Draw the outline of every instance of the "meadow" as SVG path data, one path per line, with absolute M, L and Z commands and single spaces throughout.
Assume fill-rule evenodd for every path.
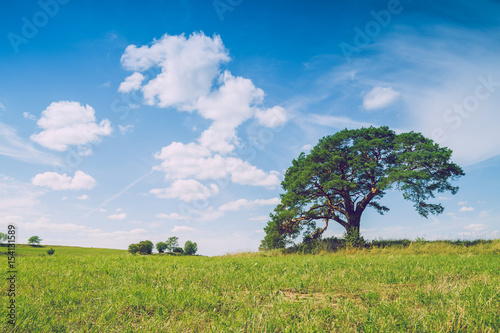
M 17 325 L 14 330 L 7 322 L 8 281 L 2 280 L 1 317 L 0 332 L 15 332 L 500 332 L 500 239 L 492 242 L 470 246 L 456 245 L 439 242 L 414 242 L 407 246 L 366 249 L 346 248 L 333 253 L 321 253 L 316 255 L 284 254 L 277 252 L 242 253 L 216 257 L 152 255 L 147 256 L 133 255 L 120 250 L 49 246 L 41 247 L 18 246 L 16 288 Z M 51 247 L 57 251 L 51 257 L 45 253 Z M 2 255 L 3 265 L 7 271 L 7 256 Z

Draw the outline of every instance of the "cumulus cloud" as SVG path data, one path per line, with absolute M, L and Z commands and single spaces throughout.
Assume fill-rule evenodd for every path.
M 256 206 L 271 205 L 276 205 L 280 203 L 280 199 L 278 198 L 274 198 L 270 199 L 259 199 L 251 201 L 250 201 L 246 199 L 241 199 L 224 204 L 219 207 L 219 210 L 224 211 L 237 211 L 243 209 L 247 209 L 252 208 Z
M 218 74 L 220 64 L 230 61 L 230 59 L 220 37 L 216 36 L 212 38 L 208 37 L 203 34 L 194 34 L 187 38 L 183 35 L 175 36 L 164 35 L 160 40 L 156 40 L 149 46 L 144 45 L 140 47 L 133 45 L 127 47 L 121 59 L 123 67 L 128 70 L 145 71 L 158 66 L 162 72 L 144 84 L 141 88 L 144 94 L 146 104 L 157 105 L 161 107 L 180 106 L 193 103 L 200 96 L 204 96 L 209 93 L 213 80 Z
M 76 197 L 76 199 L 81 200 L 88 200 L 89 198 L 89 196 L 87 195 L 82 195 L 78 197 Z
M 108 216 L 109 219 L 116 220 L 122 220 L 126 218 L 127 217 L 126 213 L 120 213 L 118 214 L 113 214 Z
M 459 211 L 460 212 L 470 212 L 476 210 L 472 207 L 470 207 L 464 206 L 460 208 Z
M 276 186 L 280 184 L 279 174 L 274 171 L 267 173 L 261 170 L 247 162 L 234 157 L 225 157 L 219 154 L 212 154 L 206 147 L 193 143 L 186 144 L 175 142 L 170 145 L 163 148 L 159 153 L 155 154 L 155 158 L 163 161 L 160 166 L 155 167 L 156 170 L 163 170 L 166 174 L 166 179 L 196 178 L 201 180 L 206 179 L 221 179 L 229 176 L 232 182 L 243 185 L 248 185 L 272 187 Z
M 144 77 L 141 73 L 137 72 L 135 72 L 135 73 L 126 78 L 126 80 L 120 84 L 118 91 L 120 92 L 127 93 L 133 90 L 136 90 L 140 88 L 142 83 L 144 79 Z
M 256 87 L 251 80 L 233 75 L 228 71 L 222 71 L 221 65 L 231 60 L 219 36 L 208 37 L 201 33 L 195 33 L 188 37 L 184 35 L 176 36 L 165 35 L 159 40 L 155 40 L 152 44 L 139 47 L 131 45 L 127 48 L 121 59 L 123 67 L 135 73 L 125 81 L 123 91 L 128 91 L 130 82 L 139 82 L 132 80 L 132 76 L 140 77 L 140 88 L 137 83 L 133 87 L 142 91 L 144 103 L 165 108 L 174 107 L 179 111 L 196 112 L 204 118 L 212 121 L 208 128 L 202 132 L 196 142 L 186 144 L 175 142 L 164 148 L 154 156 L 164 162 L 154 169 L 166 172 L 166 178 L 171 180 L 188 178 L 201 179 L 216 179 L 230 176 L 232 181 L 241 184 L 248 184 L 264 186 L 275 186 L 280 182 L 276 172 L 267 173 L 238 158 L 225 156 L 234 151 L 235 147 L 240 144 L 236 129 L 247 120 L 254 118 L 263 126 L 272 127 L 283 125 L 286 120 L 285 110 L 278 106 L 263 109 L 264 91 Z M 147 71 L 148 80 L 136 74 Z M 154 73 L 156 69 L 160 70 L 159 74 Z
M 96 182 L 91 176 L 86 174 L 83 171 L 77 170 L 73 178 L 65 174 L 59 174 L 55 172 L 47 172 L 39 174 L 32 178 L 32 184 L 38 186 L 42 186 L 50 188 L 54 190 L 78 190 L 85 189 L 89 190 L 93 188 L 96 184 Z
M 69 145 L 81 146 L 86 144 L 99 142 L 101 137 L 110 135 L 112 131 L 110 121 L 105 119 L 98 124 L 95 117 L 95 110 L 89 105 L 84 106 L 77 102 L 63 101 L 51 103 L 42 113 L 42 117 L 38 120 L 37 125 L 44 130 L 37 134 L 33 134 L 30 139 L 47 148 L 58 151 L 66 151 Z
M 392 87 L 384 87 L 376 86 L 369 92 L 364 96 L 363 103 L 363 107 L 367 110 L 371 110 L 378 109 L 386 107 L 395 101 L 400 94 L 400 93 L 393 90 Z
M 278 106 L 273 107 L 266 110 L 256 110 L 256 117 L 261 125 L 268 127 L 275 127 L 283 125 L 286 122 L 287 118 L 285 111 L 282 107 Z
M 195 200 L 202 200 L 206 199 L 219 192 L 218 186 L 212 183 L 209 188 L 195 180 L 191 179 L 188 180 L 180 179 L 173 182 L 169 188 L 157 189 L 153 189 L 149 192 L 155 195 L 159 198 L 166 199 L 170 199 L 177 198 L 186 202 L 189 202 Z

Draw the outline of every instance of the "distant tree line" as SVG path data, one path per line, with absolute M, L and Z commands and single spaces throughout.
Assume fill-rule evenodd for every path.
M 168 238 L 165 242 L 159 241 L 161 242 L 156 243 L 156 248 L 159 253 L 164 253 L 165 251 L 175 253 L 179 253 L 188 255 L 192 255 L 196 254 L 197 250 L 197 243 L 189 241 L 189 240 L 185 242 L 184 248 L 180 247 L 178 241 L 178 237 L 173 236 Z M 147 240 L 138 243 L 134 243 L 129 245 L 128 250 L 131 254 L 137 254 L 146 255 L 151 254 L 155 246 L 151 241 Z

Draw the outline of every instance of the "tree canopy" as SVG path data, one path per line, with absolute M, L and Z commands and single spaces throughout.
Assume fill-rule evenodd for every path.
M 192 242 L 188 240 L 188 241 L 185 242 L 184 251 L 184 253 L 188 255 L 192 255 L 196 254 L 197 250 L 198 250 L 196 242 Z
M 431 214 L 441 214 L 444 209 L 441 204 L 428 201 L 434 198 L 436 192 L 450 191 L 453 195 L 457 193 L 458 187 L 452 186 L 450 182 L 465 174 L 458 165 L 450 161 L 452 153 L 450 149 L 441 146 L 419 133 L 411 132 L 398 134 L 384 126 L 341 131 L 321 139 L 308 155 L 301 153 L 286 172 L 281 186 L 285 192 L 281 197 L 281 203 L 275 208 L 265 229 L 266 235 L 260 247 L 264 249 L 284 247 L 303 232 L 305 240 L 320 238 L 332 221 L 342 225 L 348 235 L 354 232 L 359 233 L 361 217 L 366 208 L 371 207 L 382 214 L 390 209 L 379 202 L 388 190 L 395 189 L 401 191 L 404 199 L 412 201 L 418 214 L 426 218 Z M 320 228 L 317 223 L 322 223 Z
M 151 241 L 147 240 L 134 244 L 130 244 L 128 248 L 128 250 L 131 254 L 135 254 L 138 253 L 142 255 L 152 254 L 152 250 L 154 249 L 154 245 Z
M 28 243 L 33 246 L 33 245 L 37 244 L 38 246 L 42 240 L 39 236 L 32 236 L 28 239 Z

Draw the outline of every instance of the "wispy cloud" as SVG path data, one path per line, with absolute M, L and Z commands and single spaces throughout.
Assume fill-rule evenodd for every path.
M 62 160 L 58 157 L 54 155 L 37 150 L 30 142 L 22 138 L 18 135 L 16 130 L 12 127 L 3 123 L 0 123 L 0 154 L 20 161 L 36 164 L 59 166 L 63 166 Z

